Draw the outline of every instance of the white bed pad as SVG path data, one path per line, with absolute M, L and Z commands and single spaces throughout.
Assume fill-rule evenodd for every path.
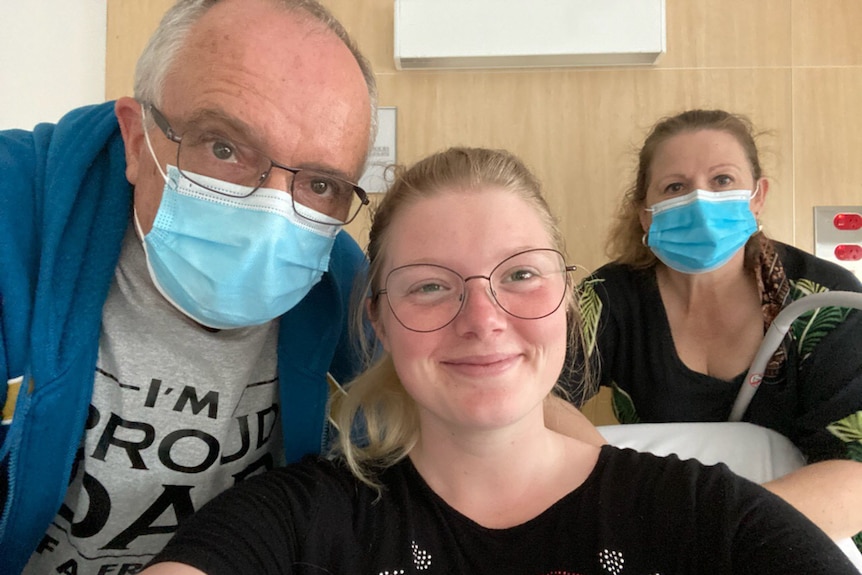
M 694 423 L 654 423 L 598 426 L 598 430 L 610 444 L 660 455 L 676 454 L 682 459 L 694 458 L 705 464 L 725 463 L 732 471 L 754 482 L 762 483 L 781 476 L 805 465 L 805 459 L 799 450 L 784 436 L 772 430 L 745 422 L 698 422 Z M 837 543 L 862 574 L 862 555 L 850 538 Z

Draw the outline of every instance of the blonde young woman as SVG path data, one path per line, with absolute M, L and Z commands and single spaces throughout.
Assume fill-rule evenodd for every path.
M 342 431 L 339 449 L 332 459 L 313 459 L 248 480 L 191 517 L 145 574 L 209 575 L 284 573 L 323 574 L 505 574 L 795 573 L 850 574 L 856 570 L 818 528 L 773 494 L 718 467 L 581 442 L 545 427 L 543 405 L 560 376 L 577 319 L 562 239 L 535 178 L 516 157 L 501 151 L 454 148 L 427 158 L 401 173 L 375 213 L 368 251 L 370 270 L 361 312 L 369 319 L 385 351 L 333 404 L 333 418 Z
M 766 237 L 758 221 L 771 188 L 762 171 L 752 124 L 744 117 L 721 110 L 690 110 L 657 122 L 641 148 L 635 182 L 625 196 L 616 226 L 611 230 L 609 251 L 613 260 L 584 282 L 583 305 L 588 332 L 596 336 L 589 344 L 599 383 L 612 387 L 616 412 L 620 422 L 727 421 L 735 398 L 768 327 L 783 307 L 808 294 L 833 290 L 862 291 L 859 280 L 843 268 Z M 791 439 L 812 462 L 829 461 L 808 466 L 766 485 L 796 506 L 836 539 L 848 538 L 862 529 L 862 445 L 862 312 L 829 306 L 799 317 L 770 361 L 763 381 L 743 419 L 776 430 Z

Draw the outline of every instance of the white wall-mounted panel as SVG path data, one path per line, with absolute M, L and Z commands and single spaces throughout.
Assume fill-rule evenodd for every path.
M 665 4 L 663 0 L 395 0 L 395 62 L 399 69 L 638 65 L 652 64 L 665 49 Z

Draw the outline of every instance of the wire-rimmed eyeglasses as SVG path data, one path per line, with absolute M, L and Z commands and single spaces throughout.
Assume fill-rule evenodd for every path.
M 424 333 L 439 330 L 450 324 L 462 310 L 467 300 L 466 283 L 475 279 L 484 279 L 489 281 L 488 293 L 505 313 L 521 319 L 539 319 L 553 314 L 564 301 L 568 284 L 568 272 L 577 270 L 577 266 L 565 264 L 563 255 L 555 249 L 532 249 L 517 253 L 504 259 L 487 275 L 473 275 L 465 277 L 445 266 L 421 263 L 396 267 L 388 273 L 384 286 L 374 296 L 385 295 L 395 318 L 408 330 Z
M 369 203 L 367 193 L 356 184 L 328 173 L 311 169 L 290 167 L 276 162 L 258 150 L 232 137 L 228 137 L 214 128 L 204 130 L 191 125 L 181 135 L 174 131 L 163 114 L 153 104 L 144 104 L 151 113 L 156 124 L 168 139 L 178 144 L 177 155 L 177 169 L 187 178 L 198 185 L 217 193 L 234 197 L 248 197 L 263 185 L 274 168 L 279 168 L 291 173 L 289 190 L 294 210 L 301 217 L 319 223 L 331 225 L 342 225 L 351 222 L 363 206 Z M 211 178 L 241 186 L 241 193 L 229 194 L 208 184 L 206 178 Z M 297 209 L 297 204 L 309 209 Z M 324 217 L 316 216 L 315 211 Z

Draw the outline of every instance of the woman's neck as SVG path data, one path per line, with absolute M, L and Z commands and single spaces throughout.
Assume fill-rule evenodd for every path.
M 754 284 L 754 279 L 749 270 L 745 269 L 743 257 L 745 253 L 741 250 L 733 259 L 719 269 L 704 274 L 688 274 L 675 271 L 662 264 L 658 264 L 656 268 L 656 279 L 663 296 L 670 296 L 683 305 L 685 309 L 697 308 L 706 303 L 713 309 L 721 309 L 724 302 L 733 302 L 738 301 L 740 292 L 750 292 Z
M 452 434 L 450 430 L 436 433 L 433 426 L 425 425 L 420 440 L 409 455 L 413 464 L 431 489 L 456 510 L 485 527 L 504 528 L 520 524 L 535 517 L 583 483 L 594 467 L 600 449 L 546 429 L 541 418 L 537 422 L 524 422 L 499 430 Z
M 762 302 L 754 275 L 744 268 L 741 260 L 708 274 L 687 275 L 662 267 L 656 269 L 658 286 L 677 356 L 690 370 L 727 381 L 733 380 L 748 368 L 763 338 Z

